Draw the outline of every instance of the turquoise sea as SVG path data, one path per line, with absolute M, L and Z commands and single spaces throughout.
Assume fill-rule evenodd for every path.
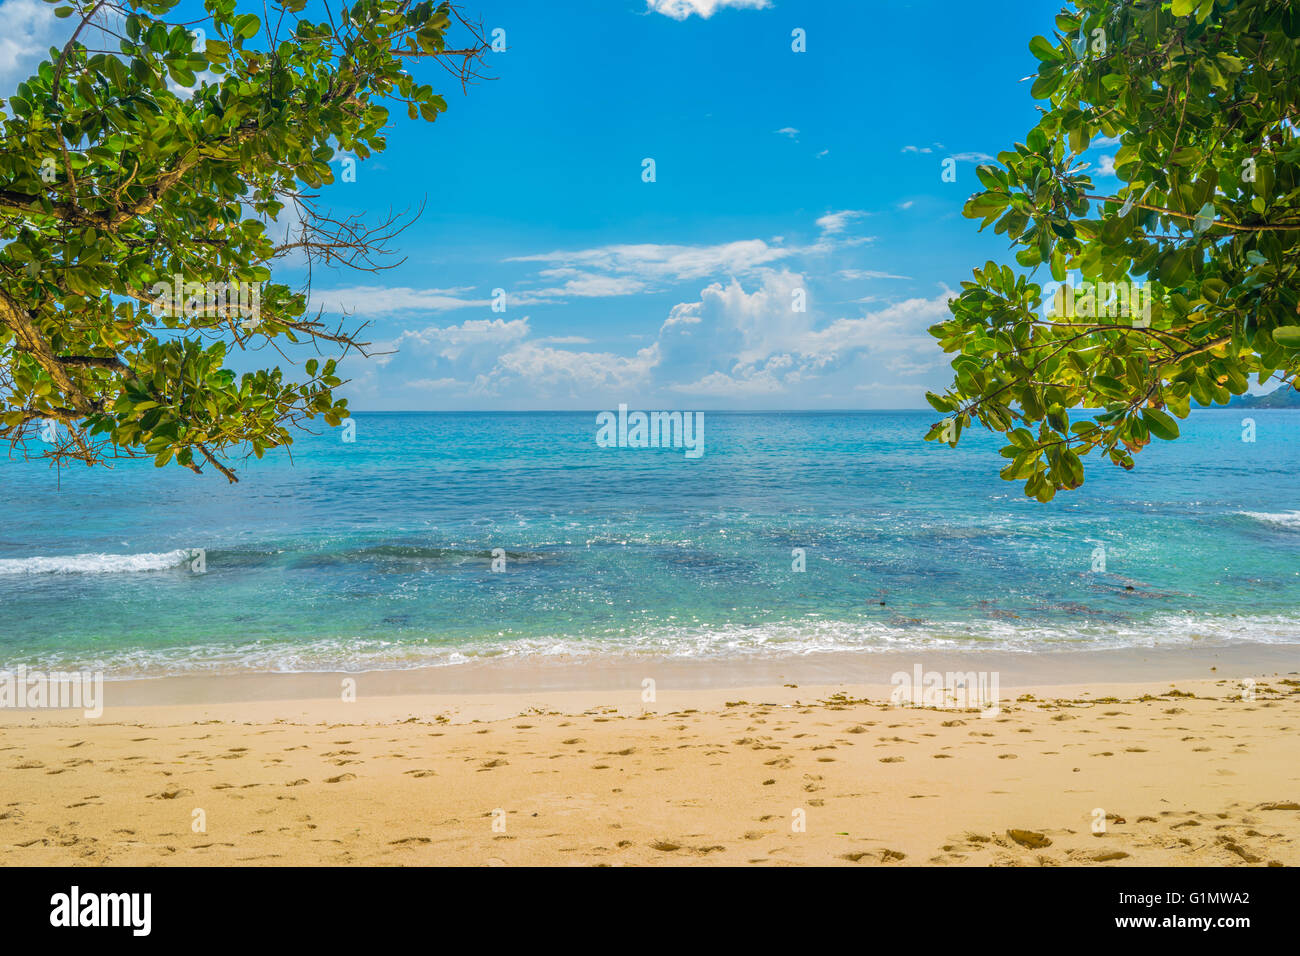
M 1300 411 L 1205 409 L 1184 423 L 1182 440 L 1148 447 L 1131 474 L 1095 461 L 1083 488 L 1042 506 L 997 477 L 999 437 L 969 430 L 957 451 L 922 442 L 931 412 L 705 413 L 705 452 L 695 460 L 674 448 L 599 448 L 595 413 L 361 413 L 349 443 L 342 427 L 299 439 L 292 451 L 240 466 L 241 484 L 141 462 L 57 473 L 38 463 L 0 462 L 6 521 L 0 532 L 0 666 L 82 666 L 120 676 L 205 671 L 359 670 L 454 664 L 484 656 L 646 654 L 693 658 L 921 648 L 984 648 L 1045 653 L 1065 648 L 1264 642 L 1300 645 Z M 1256 441 L 1241 440 L 1246 417 L 1255 421 Z

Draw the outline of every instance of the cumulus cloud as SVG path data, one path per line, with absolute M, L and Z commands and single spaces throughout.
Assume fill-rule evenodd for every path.
M 474 319 L 407 330 L 380 346 L 397 352 L 380 360 L 387 380 L 406 379 L 406 389 L 438 396 L 442 401 L 580 407 L 604 406 L 636 396 L 660 396 L 660 401 L 688 400 L 758 406 L 802 401 L 816 389 L 835 388 L 838 394 L 851 394 L 861 382 L 880 382 L 883 394 L 914 395 L 928 383 L 919 377 L 939 367 L 927 328 L 946 315 L 950 292 L 866 307 L 857 315 L 830 317 L 820 310 L 805 275 L 786 268 L 764 268 L 750 277 L 708 282 L 695 299 L 672 306 L 649 341 L 622 351 L 590 349 L 586 336 L 534 336 L 529 319 Z M 373 386 L 374 376 L 359 376 L 361 385 Z M 867 270 L 840 270 L 853 276 Z
M 493 370 L 475 380 L 474 390 L 480 394 L 497 395 L 512 386 L 525 385 L 535 395 L 551 397 L 558 396 L 573 398 L 625 394 L 647 383 L 651 371 L 659 362 L 659 350 L 656 344 L 642 349 L 629 357 L 607 352 L 580 352 L 549 347 L 532 342 L 526 342 L 500 355 Z
M 376 351 L 394 351 L 376 361 L 386 377 L 445 402 L 508 407 L 601 407 L 636 396 L 668 402 L 695 396 L 701 402 L 769 407 L 831 394 L 851 396 L 862 382 L 882 382 L 919 402 L 927 381 L 920 377 L 934 370 L 934 342 L 926 329 L 947 314 L 949 292 L 884 304 L 869 298 L 852 305 L 840 301 L 835 315 L 818 302 L 817 282 L 797 265 L 809 260 L 812 276 L 829 275 L 836 281 L 906 280 L 910 277 L 876 269 L 845 267 L 828 272 L 825 257 L 873 240 L 853 235 L 853 225 L 869 213 L 858 209 L 831 209 L 815 221 L 817 238 L 810 244 L 789 244 L 780 236 L 703 245 L 649 243 L 615 244 L 513 257 L 506 261 L 534 265 L 532 273 L 508 292 L 509 305 L 663 292 L 686 285 L 692 292 L 662 313 L 658 325 L 627 333 L 634 342 L 600 351 L 583 335 L 534 336 L 529 319 L 484 318 L 412 328 L 377 346 Z M 411 290 L 361 287 L 329 293 L 358 310 L 387 313 L 490 304 L 473 297 L 473 288 Z
M 795 311 L 796 292 L 805 286 L 804 276 L 787 271 L 768 271 L 754 291 L 746 291 L 739 280 L 711 284 L 702 291 L 699 301 L 676 305 L 660 329 L 661 369 L 674 373 L 674 380 L 664 386 L 670 392 L 715 397 L 758 397 L 801 388 L 823 376 L 874 361 L 877 371 L 906 376 L 928 371 L 935 343 L 926 329 L 947 314 L 948 290 L 932 298 L 914 298 L 883 306 L 854 317 L 838 317 L 829 322 L 819 319 L 811 305 L 806 312 Z
M 809 311 L 796 311 L 797 293 L 802 292 L 805 305 L 807 296 L 803 276 L 783 270 L 764 273 L 760 286 L 752 292 L 746 292 L 739 281 L 734 278 L 725 284 L 715 282 L 703 289 L 698 302 L 678 306 L 674 311 L 675 317 L 693 316 L 701 320 L 713 337 L 710 349 L 712 355 L 731 355 L 739 365 L 748 365 L 797 348 L 800 340 L 811 329 L 812 315 Z
M 50 46 L 59 42 L 66 33 L 65 22 L 53 17 L 53 6 L 40 0 L 4 0 L 0 5 L 0 22 L 5 25 L 0 37 L 0 95 L 7 96 L 18 84 L 32 74 Z
M 780 375 L 785 363 L 776 360 L 772 365 L 759 368 L 749 367 L 738 368 L 734 374 L 715 371 L 693 382 L 670 385 L 669 391 L 696 395 L 726 398 L 772 395 L 785 391 L 799 382 L 797 376 L 792 379 Z
M 839 318 L 823 329 L 812 332 L 801 341 L 801 348 L 805 353 L 823 363 L 854 349 L 868 348 L 876 351 L 933 350 L 935 341 L 926 330 L 939 320 L 951 316 L 946 304 L 954 294 L 946 291 L 932 298 L 910 298 L 855 318 Z
M 694 14 L 706 19 L 712 16 L 717 10 L 728 7 L 740 9 L 765 9 L 771 6 L 770 0 L 647 0 L 647 11 L 659 13 L 682 22 Z
M 439 327 L 433 326 L 401 333 L 392 344 L 394 348 L 400 349 L 404 346 L 415 346 L 431 348 L 441 357 L 453 361 L 459 360 L 469 349 L 485 346 L 493 352 L 499 351 L 502 346 L 524 339 L 529 335 L 529 319 L 525 317 L 517 320 L 491 319 L 468 320 L 460 324 Z

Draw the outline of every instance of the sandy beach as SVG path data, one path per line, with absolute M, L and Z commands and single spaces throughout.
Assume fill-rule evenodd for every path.
M 405 692 L 411 675 L 360 675 L 355 702 L 324 695 L 333 676 L 163 680 L 108 684 L 110 705 L 96 721 L 68 711 L 0 711 L 0 862 L 6 865 L 697 865 L 1300 865 L 1300 675 L 1295 668 L 1254 671 L 1253 683 L 1182 656 L 1201 678 L 1014 685 L 1004 677 L 998 714 L 892 704 L 889 684 L 781 683 L 660 688 L 649 702 L 640 683 L 537 691 Z M 219 699 L 193 702 L 195 681 Z

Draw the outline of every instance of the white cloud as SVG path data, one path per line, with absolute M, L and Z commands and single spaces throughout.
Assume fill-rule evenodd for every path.
M 525 342 L 498 357 L 496 366 L 489 374 L 479 376 L 474 391 L 495 396 L 510 386 L 525 385 L 536 395 L 566 395 L 572 397 L 589 395 L 593 393 L 626 393 L 647 382 L 651 371 L 659 362 L 658 344 L 640 350 L 631 357 L 602 352 L 578 352 L 542 346 L 531 342 Z
M 832 235 L 842 233 L 852 220 L 867 216 L 868 212 L 857 210 L 844 210 L 824 215 L 816 220 L 816 224 L 825 234 Z
M 839 270 L 837 275 L 842 278 L 850 280 L 873 279 L 897 279 L 908 280 L 913 278 L 909 276 L 897 275 L 881 271 L 871 270 L 849 269 Z
M 866 383 L 854 385 L 854 391 L 861 392 L 884 393 L 889 394 L 894 393 L 905 394 L 919 401 L 921 396 L 917 386 L 913 384 L 901 383 Z
M 779 362 L 775 368 L 744 369 L 734 375 L 715 371 L 693 382 L 671 385 L 668 389 L 675 392 L 720 397 L 767 395 L 783 392 L 797 383 L 797 379 L 780 378 L 780 366 Z
M 440 357 L 453 361 L 459 360 L 469 348 L 485 346 L 494 352 L 509 344 L 526 338 L 530 330 L 528 317 L 514 320 L 494 319 L 468 320 L 460 324 L 442 327 L 430 326 L 420 330 L 402 332 L 391 345 L 399 349 L 408 344 L 434 348 Z
M 775 354 L 798 350 L 800 341 L 811 329 L 812 313 L 792 311 L 796 290 L 805 289 L 803 276 L 786 271 L 768 273 L 764 275 L 762 286 L 753 293 L 747 293 L 734 278 L 726 287 L 716 282 L 702 291 L 700 304 L 703 314 L 739 332 L 739 342 L 734 354 L 738 363 L 746 365 L 765 360 Z
M 581 270 L 595 270 L 628 276 L 641 281 L 703 279 L 719 273 L 744 274 L 752 272 L 759 267 L 794 254 L 799 250 L 770 244 L 758 238 L 708 246 L 694 246 L 655 244 L 631 244 L 613 245 L 583 250 L 561 251 L 511 258 L 506 261 L 552 263 L 558 268 L 542 271 L 542 275 L 559 275 L 566 268 L 576 274 Z
M 928 332 L 928 327 L 951 315 L 946 303 L 955 294 L 947 291 L 933 298 L 914 298 L 895 303 L 857 318 L 839 318 L 823 329 L 811 333 L 802 340 L 800 347 L 804 354 L 825 362 L 852 350 L 866 348 L 879 351 L 931 350 L 937 346 Z
M 798 129 L 791 127 L 785 127 L 775 131 L 777 134 L 786 136 L 792 140 L 796 139 L 799 133 Z
M 1102 155 L 1100 158 L 1096 175 L 1101 176 L 1116 176 L 1116 169 L 1114 163 L 1115 156 L 1110 155 Z
M 665 391 L 711 397 L 759 398 L 784 391 L 801 396 L 817 380 L 834 381 L 846 387 L 867 377 L 916 375 L 928 370 L 924 363 L 933 360 L 935 343 L 927 328 L 948 315 L 948 290 L 932 298 L 914 298 L 886 305 L 854 317 L 842 317 L 826 323 L 818 317 L 811 294 L 807 299 L 808 311 L 796 313 L 794 291 L 806 288 L 806 277 L 789 271 L 766 270 L 758 287 L 747 292 L 739 280 L 711 284 L 702 290 L 698 301 L 677 304 L 661 327 L 659 372 Z
M 945 364 L 945 358 L 938 358 L 927 361 L 919 361 L 915 359 L 899 355 L 890 360 L 887 366 L 889 370 L 901 375 L 909 375 L 922 374 Z
M 4 31 L 0 35 L 0 96 L 6 96 L 22 81 L 31 75 L 40 62 L 45 59 L 48 48 L 60 41 L 69 28 L 64 27 L 67 21 L 60 21 L 53 16 L 53 6 L 40 0 L 4 0 L 0 5 L 0 23 L 4 23 Z
M 408 396 L 424 391 L 437 404 L 489 407 L 608 407 L 610 402 L 697 396 L 702 404 L 735 402 L 756 407 L 806 403 L 822 393 L 851 396 L 861 383 L 881 383 L 881 392 L 919 397 L 918 389 L 936 385 L 935 344 L 927 328 L 947 316 L 950 292 L 885 304 L 865 298 L 851 307 L 839 295 L 838 315 L 821 309 L 815 276 L 829 276 L 832 281 L 911 280 L 907 276 L 876 269 L 838 267 L 841 263 L 823 258 L 872 240 L 854 236 L 854 224 L 869 213 L 856 209 L 832 209 L 816 220 L 817 239 L 806 245 L 787 244 L 782 236 L 705 245 L 617 244 L 515 257 L 506 261 L 534 264 L 526 280 L 507 294 L 509 304 L 656 293 L 688 283 L 692 293 L 672 307 L 658 325 L 628 331 L 628 338 L 641 341 L 598 351 L 585 336 L 560 334 L 535 338 L 528 319 L 485 318 L 409 329 L 375 348 L 398 350 L 372 363 L 383 379 L 406 383 Z M 360 287 L 329 292 L 334 298 L 351 298 L 352 311 L 397 312 L 491 304 L 473 299 L 474 287 L 424 290 Z M 816 265 L 811 277 L 794 266 L 806 260 Z M 379 379 L 360 374 L 353 376 L 368 388 Z
M 61 20 L 53 16 L 54 6 L 41 0 L 0 0 L 0 22 L 4 28 L 0 33 L 0 96 L 7 96 L 17 85 L 33 74 L 40 63 L 48 58 L 50 47 L 62 47 L 81 22 L 77 13 Z M 122 16 L 114 9 L 103 7 L 96 14 L 93 20 L 81 29 L 78 41 L 90 49 L 117 49 L 118 38 L 106 30 L 120 35 L 123 31 Z
M 974 162 L 991 162 L 995 160 L 994 156 L 981 152 L 963 152 L 952 154 L 949 158 L 959 161 Z
M 906 153 L 918 153 L 927 154 L 933 151 L 930 147 L 919 147 L 912 145 L 907 145 L 902 148 L 901 152 Z
M 508 294 L 508 302 L 517 305 L 529 305 L 545 303 L 568 297 L 577 298 L 594 298 L 620 296 L 638 293 L 646 288 L 645 282 L 633 277 L 600 275 L 570 268 L 543 269 L 537 274 L 544 279 L 566 279 L 563 285 L 533 290 L 522 290 Z
M 557 283 L 538 288 L 521 288 L 510 291 L 509 303 L 520 305 L 541 304 L 572 297 L 606 297 L 630 295 L 661 289 L 671 284 L 712 279 L 718 276 L 754 276 L 789 258 L 808 255 L 824 255 L 840 249 L 874 242 L 873 236 L 843 236 L 852 221 L 870 215 L 862 210 L 830 211 L 815 221 L 820 233 L 815 242 L 802 246 L 785 244 L 784 237 L 776 236 L 766 239 L 747 239 L 710 245 L 682 245 L 650 243 L 609 245 L 587 249 L 561 250 L 508 258 L 506 262 L 543 264 L 536 274 L 537 283 Z
M 771 6 L 770 0 L 647 0 L 647 11 L 660 13 L 678 21 L 684 21 L 693 14 L 705 19 L 709 18 L 719 9 L 730 7 L 740 9 L 765 9 Z
M 675 326 L 698 325 L 703 321 L 698 313 L 699 303 L 679 303 L 672 308 L 668 317 L 661 327 L 661 333 Z
M 451 388 L 455 387 L 468 388 L 470 383 L 461 382 L 453 378 L 447 377 L 435 379 L 419 379 L 413 380 L 407 383 L 407 387 L 424 390 L 434 390 Z
M 356 286 L 332 289 L 313 289 L 311 295 L 312 309 L 323 308 L 328 312 L 367 316 L 381 315 L 406 311 L 443 311 L 471 307 L 483 307 L 491 305 L 491 299 L 467 299 L 462 295 L 471 290 L 464 288 L 442 289 L 414 289 L 406 287 Z

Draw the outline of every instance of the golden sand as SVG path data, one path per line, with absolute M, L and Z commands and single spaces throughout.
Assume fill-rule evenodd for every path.
M 287 864 L 470 865 L 1295 865 L 1300 863 L 1300 680 L 1277 674 L 1258 678 L 1254 699 L 1243 699 L 1237 680 L 1044 688 L 1006 693 L 999 716 L 890 705 L 886 687 L 873 698 L 838 687 L 771 686 L 661 694 L 656 704 L 591 690 L 526 695 L 394 696 L 352 702 L 291 700 L 112 708 L 94 722 L 62 712 L 0 712 L 0 861 L 4 864 L 168 865 Z

